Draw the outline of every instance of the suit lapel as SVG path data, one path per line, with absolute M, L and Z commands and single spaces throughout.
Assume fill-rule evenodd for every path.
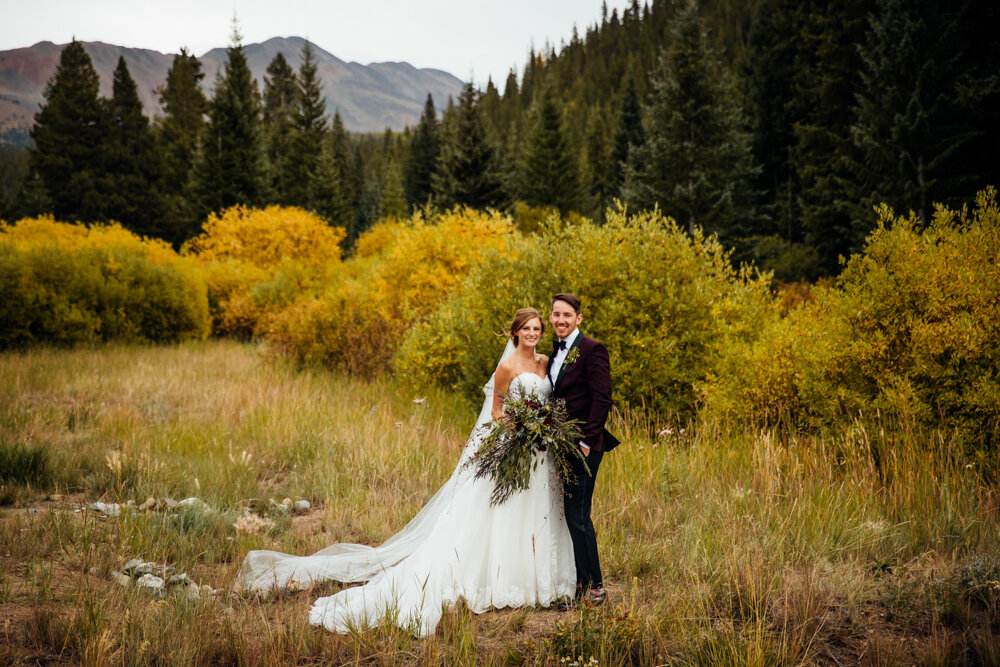
M 572 364 L 566 364 L 564 359 L 563 366 L 562 367 L 553 389 L 553 394 L 556 394 Z M 573 343 L 567 351 L 566 359 L 568 359 L 572 350 L 579 347 L 584 338 L 584 336 L 581 331 L 576 337 Z

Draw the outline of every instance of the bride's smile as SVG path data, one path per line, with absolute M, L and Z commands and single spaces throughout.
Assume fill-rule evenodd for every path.
M 531 320 L 517 332 L 518 338 L 526 344 L 529 348 L 533 348 L 537 345 L 541 338 L 542 332 L 542 328 L 541 321 L 537 318 Z

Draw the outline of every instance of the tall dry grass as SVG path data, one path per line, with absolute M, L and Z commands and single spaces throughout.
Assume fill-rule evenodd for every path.
M 538 664 L 596 660 L 601 664 L 991 664 L 1000 654 L 1000 539 L 997 487 L 949 450 L 947 438 L 857 422 L 828 437 L 777 438 L 770 432 L 748 433 L 715 421 L 668 429 L 640 413 L 618 413 L 613 426 L 626 443 L 604 459 L 594 511 L 612 604 L 568 613 L 536 609 L 474 615 L 460 607 L 447 613 L 434 640 L 419 641 L 390 625 L 357 635 L 337 636 L 308 626 L 305 617 L 316 591 L 261 601 L 225 593 L 246 550 L 265 547 L 306 554 L 336 541 L 380 542 L 399 529 L 450 474 L 474 417 L 462 403 L 440 393 L 419 404 L 388 381 L 361 381 L 322 372 L 303 372 L 267 361 L 254 346 L 211 342 L 170 347 L 116 347 L 68 351 L 41 350 L 0 356 L 0 575 L 0 662 L 60 660 L 93 664 L 346 663 L 385 664 Z M 133 556 L 170 564 L 225 592 L 215 601 L 156 600 L 110 583 L 108 574 Z M 93 499 L 141 502 L 147 498 L 198 496 L 210 505 L 206 511 L 128 513 L 114 520 L 72 509 Z M 264 535 L 238 535 L 232 525 L 246 506 L 266 514 L 270 499 L 309 498 L 316 509 L 304 518 L 273 516 L 274 528 Z M 44 501 L 51 492 L 67 494 L 63 501 Z

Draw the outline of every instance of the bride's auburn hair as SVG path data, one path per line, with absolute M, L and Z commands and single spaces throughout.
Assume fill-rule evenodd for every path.
M 541 322 L 541 333 L 544 334 L 546 328 L 544 319 L 540 315 L 539 311 L 532 307 L 527 307 L 517 310 L 510 324 L 508 331 L 508 335 L 513 341 L 515 348 L 519 343 L 519 338 L 517 334 L 529 321 L 536 318 Z

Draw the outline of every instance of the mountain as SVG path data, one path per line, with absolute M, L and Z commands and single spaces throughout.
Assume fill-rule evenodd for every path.
M 417 124 L 428 92 L 433 95 L 437 108 L 444 109 L 449 95 L 457 98 L 463 84 L 461 80 L 446 72 L 434 69 L 418 69 L 405 62 L 387 62 L 364 65 L 354 62 L 346 62 L 313 44 L 313 49 L 319 76 L 323 83 L 328 112 L 332 116 L 335 110 L 339 110 L 346 128 L 355 132 L 381 132 L 387 127 L 397 131 Z M 44 88 L 56 69 L 63 46 L 47 42 L 40 42 L 30 47 L 0 51 L 0 144 L 24 146 L 40 105 L 44 100 Z M 119 56 L 123 56 L 135 81 L 147 114 L 151 117 L 162 114 L 155 89 L 164 83 L 174 55 L 146 49 L 129 48 L 97 42 L 84 42 L 84 47 L 92 59 L 100 78 L 102 96 L 110 97 L 113 73 Z M 251 70 L 262 90 L 264 71 L 274 56 L 281 51 L 293 68 L 297 70 L 305 40 L 299 37 L 274 37 L 262 43 L 243 45 Z M 215 48 L 200 56 L 205 73 L 204 88 L 211 95 L 217 73 L 226 61 L 226 48 Z

